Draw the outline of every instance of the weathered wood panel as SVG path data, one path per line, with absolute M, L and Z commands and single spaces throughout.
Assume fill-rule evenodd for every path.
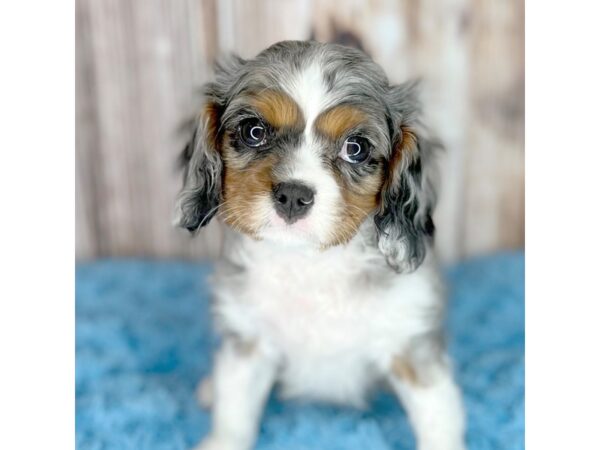
M 469 97 L 470 119 L 465 159 L 466 174 L 464 202 L 465 224 L 461 238 L 466 254 L 490 250 L 500 247 L 511 247 L 522 245 L 524 232 L 524 64 L 524 16 L 522 3 L 517 9 L 512 2 L 501 2 L 490 0 L 478 0 L 473 4 L 478 13 L 469 16 L 470 32 L 470 70 L 471 88 Z
M 222 233 L 214 222 L 195 241 L 170 226 L 174 198 L 180 182 L 173 165 L 185 137 L 176 131 L 183 120 L 195 111 L 193 90 L 209 77 L 217 53 L 234 51 L 248 58 L 277 40 L 314 38 L 360 46 L 382 65 L 395 83 L 417 76 L 424 77 L 423 95 L 429 120 L 448 147 L 442 163 L 441 196 L 437 214 L 439 251 L 448 260 L 498 248 L 522 246 L 524 237 L 523 162 L 523 1 L 497 2 L 490 0 L 380 0 L 374 1 L 246 0 L 150 0 L 142 3 L 131 0 L 77 0 L 76 93 L 77 129 L 77 177 L 76 181 L 77 257 L 84 258 L 107 256 L 194 257 L 218 255 Z

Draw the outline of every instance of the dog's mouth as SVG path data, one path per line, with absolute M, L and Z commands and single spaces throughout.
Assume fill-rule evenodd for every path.
M 309 217 L 306 217 L 290 221 L 287 221 L 278 214 L 273 213 L 259 234 L 262 239 L 276 242 L 281 244 L 298 245 L 319 246 L 319 240 L 317 236 L 312 222 Z

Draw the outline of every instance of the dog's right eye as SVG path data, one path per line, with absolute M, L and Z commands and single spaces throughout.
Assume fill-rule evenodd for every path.
M 370 154 L 370 144 L 366 139 L 360 136 L 350 136 L 344 143 L 339 155 L 344 160 L 353 164 L 358 164 L 367 160 Z
M 267 127 L 257 117 L 243 120 L 239 127 L 239 135 L 244 144 L 254 148 L 264 146 L 267 142 Z

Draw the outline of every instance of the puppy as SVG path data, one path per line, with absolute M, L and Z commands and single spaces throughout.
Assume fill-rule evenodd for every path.
M 439 145 L 424 133 L 414 84 L 391 85 L 380 67 L 361 51 L 336 45 L 311 42 L 287 41 L 274 44 L 250 61 L 235 57 L 217 66 L 215 81 L 205 85 L 203 101 L 192 139 L 182 154 L 184 181 L 177 203 L 177 224 L 194 233 L 217 215 L 226 225 L 224 251 L 214 277 L 214 315 L 223 339 L 215 360 L 212 379 L 202 387 L 204 401 L 212 404 L 212 430 L 198 448 L 205 450 L 245 450 L 253 446 L 264 404 L 275 382 L 284 397 L 298 397 L 363 407 L 370 389 L 383 382 L 391 386 L 406 409 L 420 450 L 463 450 L 464 416 L 460 393 L 454 382 L 441 334 L 444 305 L 443 289 L 432 251 L 434 228 L 431 216 L 435 200 L 431 177 L 432 158 Z

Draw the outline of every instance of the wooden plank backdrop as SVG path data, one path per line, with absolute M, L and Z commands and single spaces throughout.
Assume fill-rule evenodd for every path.
M 429 121 L 448 147 L 442 162 L 440 201 L 436 214 L 438 250 L 446 262 L 497 249 L 523 247 L 524 239 L 524 0 L 345 0 L 77 0 L 76 7 L 76 255 L 80 259 L 111 256 L 176 257 L 214 257 L 220 251 L 221 231 L 215 220 L 194 240 L 170 225 L 175 197 L 181 182 L 173 164 L 185 140 L 177 128 L 197 107 L 192 92 L 210 76 L 215 57 L 222 52 L 235 52 L 247 58 L 280 39 L 310 39 L 333 41 L 360 47 L 381 64 L 394 83 L 418 76 L 423 78 L 423 97 Z

